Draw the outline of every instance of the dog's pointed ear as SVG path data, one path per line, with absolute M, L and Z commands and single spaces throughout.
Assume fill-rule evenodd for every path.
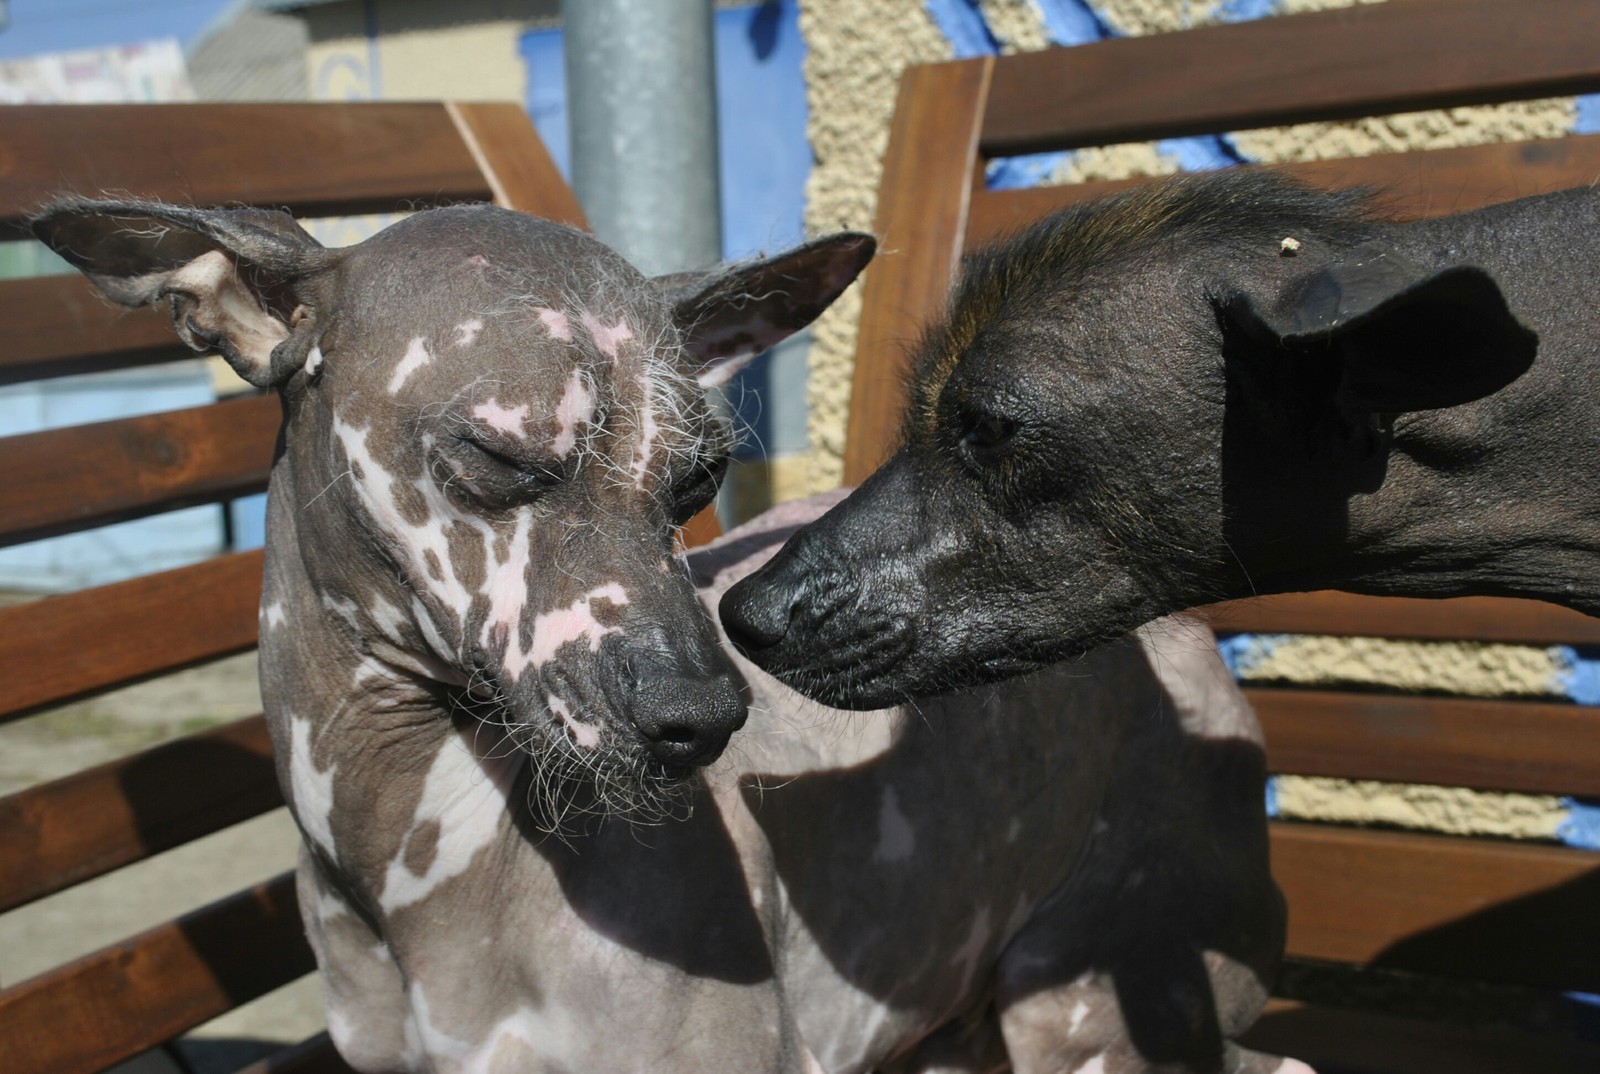
M 262 388 L 280 384 L 302 365 L 313 341 L 309 323 L 293 331 L 306 317 L 297 292 L 300 281 L 326 264 L 330 254 L 284 212 L 256 209 L 202 209 L 141 201 L 114 201 L 71 198 L 54 202 L 30 221 L 33 233 L 91 280 L 109 299 L 127 306 L 167 304 L 178 336 L 195 350 L 217 350 L 247 382 Z
M 864 269 L 876 250 L 875 238 L 864 233 L 838 232 L 773 255 L 709 270 L 658 277 L 652 280 L 672 306 L 698 381 L 707 388 L 724 384 L 752 358 L 809 324 L 828 307 Z
M 1342 368 L 1338 390 L 1346 399 L 1374 412 L 1396 412 L 1450 407 L 1482 398 L 1513 382 L 1530 367 L 1537 353 L 1538 335 L 1516 319 L 1492 274 L 1472 264 L 1426 269 L 1384 243 L 1372 242 L 1354 248 L 1338 260 L 1295 277 L 1271 300 L 1239 292 L 1225 303 L 1227 313 L 1253 337 L 1280 352 L 1276 359 L 1292 361 L 1297 353 L 1318 352 L 1335 358 Z

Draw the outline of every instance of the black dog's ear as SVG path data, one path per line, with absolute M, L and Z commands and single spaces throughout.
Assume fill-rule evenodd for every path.
M 1338 392 L 1347 399 L 1373 412 L 1395 412 L 1449 407 L 1480 399 L 1510 384 L 1529 368 L 1537 353 L 1538 336 L 1515 318 L 1492 275 L 1475 265 L 1425 269 L 1383 243 L 1372 242 L 1352 249 L 1342 259 L 1294 278 L 1272 302 L 1240 292 L 1225 303 L 1226 312 L 1253 337 L 1270 341 L 1291 362 L 1295 353 L 1316 352 L 1336 358 L 1342 369 Z
M 303 362 L 308 338 L 290 338 L 300 304 L 295 288 L 303 278 L 325 265 L 330 254 L 284 212 L 254 209 L 201 209 L 142 201 L 107 201 L 73 198 L 54 202 L 30 221 L 33 234 L 80 270 L 111 300 L 130 307 L 167 302 L 177 335 L 194 350 L 217 350 L 246 381 L 261 388 L 283 383 Z
M 827 235 L 774 255 L 707 270 L 656 277 L 652 281 L 672 307 L 689 355 L 697 362 L 694 374 L 703 386 L 712 387 L 724 383 L 749 360 L 810 323 L 826 309 L 862 271 L 877 249 L 874 237 L 862 233 L 842 232 Z

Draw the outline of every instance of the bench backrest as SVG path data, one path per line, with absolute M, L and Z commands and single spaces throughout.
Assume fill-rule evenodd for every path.
M 182 202 L 284 207 L 304 218 L 402 211 L 449 202 L 489 201 L 582 227 L 583 215 L 521 108 L 513 104 L 363 103 L 12 106 L 0 110 L 0 237 L 21 237 L 25 217 L 56 193 L 115 191 Z M 291 874 L 284 875 L 0 992 L 0 1054 L 7 1074 L 90 1074 L 133 1056 L 310 971 L 314 963 L 299 920 Z M 0 913 L 281 806 L 264 719 L 258 715 L 0 799 Z M 208 406 L 0 438 L 0 547 L 200 504 L 217 503 L 265 489 L 279 418 L 277 398 L 252 392 Z M 0 722 L 247 649 L 255 645 L 262 554 L 237 551 L 186 567 L 0 609 Z M 76 274 L 1 281 L 0 385 L 187 358 L 162 313 L 114 308 Z M 284 1056 L 271 1069 L 342 1069 L 323 1038 Z
M 1391 0 L 1385 3 L 1038 52 L 915 67 L 903 74 L 880 184 L 876 223 L 882 252 L 866 274 L 845 456 L 845 483 L 857 484 L 891 452 L 900 418 L 908 343 L 938 314 L 962 255 L 1052 210 L 1149 180 L 1086 183 L 1021 190 L 985 190 L 985 164 L 998 156 L 1600 90 L 1600 5 L 1590 0 Z M 1600 856 L 1570 848 L 1318 825 L 1274 824 L 1274 871 L 1290 902 L 1290 955 L 1561 990 L 1600 991 Z M 1600 794 L 1600 714 L 1573 705 L 1332 691 L 1250 689 L 1265 729 L 1273 772 L 1462 786 L 1483 790 L 1590 796 Z M 1208 609 L 1218 631 L 1350 635 L 1551 645 L 1600 646 L 1600 621 L 1555 606 L 1499 599 L 1416 601 L 1317 592 L 1239 602 Z M 1286 169 L 1320 185 L 1381 187 L 1400 216 L 1419 219 L 1600 179 L 1600 135 L 1294 164 Z M 1369 1063 L 1413 1032 L 1292 1011 L 1310 1036 L 1265 1036 L 1263 1045 L 1312 1041 L 1305 1058 L 1332 1063 Z M 1506 1069 L 1592 1069 L 1599 1051 L 1571 1061 L 1537 1049 Z M 1371 1069 L 1423 1070 L 1396 1059 Z

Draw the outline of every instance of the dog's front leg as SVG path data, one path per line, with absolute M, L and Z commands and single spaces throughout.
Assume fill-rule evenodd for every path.
M 297 890 L 303 920 L 320 969 L 330 1036 L 344 1061 L 363 1074 L 378 1074 L 411 1069 L 417 1056 L 407 1054 L 406 1027 L 409 1008 L 400 972 L 386 945 L 321 873 L 315 859 L 302 844 L 297 875 Z

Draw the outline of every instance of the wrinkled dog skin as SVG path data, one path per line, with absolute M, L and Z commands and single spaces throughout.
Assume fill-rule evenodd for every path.
M 1322 588 L 1414 597 L 1489 594 L 1537 597 L 1600 615 L 1600 482 L 1594 474 L 1600 415 L 1594 404 L 1600 330 L 1594 267 L 1600 260 L 1600 190 L 1572 190 L 1442 219 L 1387 223 L 1361 195 L 1312 192 L 1265 171 L 1175 180 L 1055 215 L 1010 242 L 968 260 L 945 317 L 919 344 L 900 450 L 846 502 L 797 538 L 769 567 L 733 590 L 720 608 L 731 639 L 761 666 L 822 701 L 862 709 L 1026 671 L 1083 651 L 1155 617 L 1212 600 Z
M 993 1071 L 1009 1059 L 1018 1071 L 1270 1071 L 1279 1063 L 1228 1044 L 1260 1011 L 1263 975 L 1281 947 L 1282 906 L 1267 872 L 1259 731 L 1201 629 L 1175 620 L 995 697 L 972 696 L 858 723 L 810 704 L 726 653 L 706 607 L 826 505 L 793 505 L 689 558 L 673 554 L 673 529 L 711 499 L 731 440 L 704 394 L 745 358 L 811 320 L 872 256 L 870 237 L 842 234 L 734 268 L 649 281 L 587 235 L 489 206 L 423 211 L 353 248 L 324 250 L 282 213 L 72 200 L 36 220 L 36 232 L 122 303 L 164 305 L 186 342 L 219 350 L 248 381 L 280 391 L 286 420 L 272 478 L 261 629 L 263 690 L 284 792 L 303 835 L 299 903 L 324 976 L 330 1031 L 343 1056 L 362 1072 Z

